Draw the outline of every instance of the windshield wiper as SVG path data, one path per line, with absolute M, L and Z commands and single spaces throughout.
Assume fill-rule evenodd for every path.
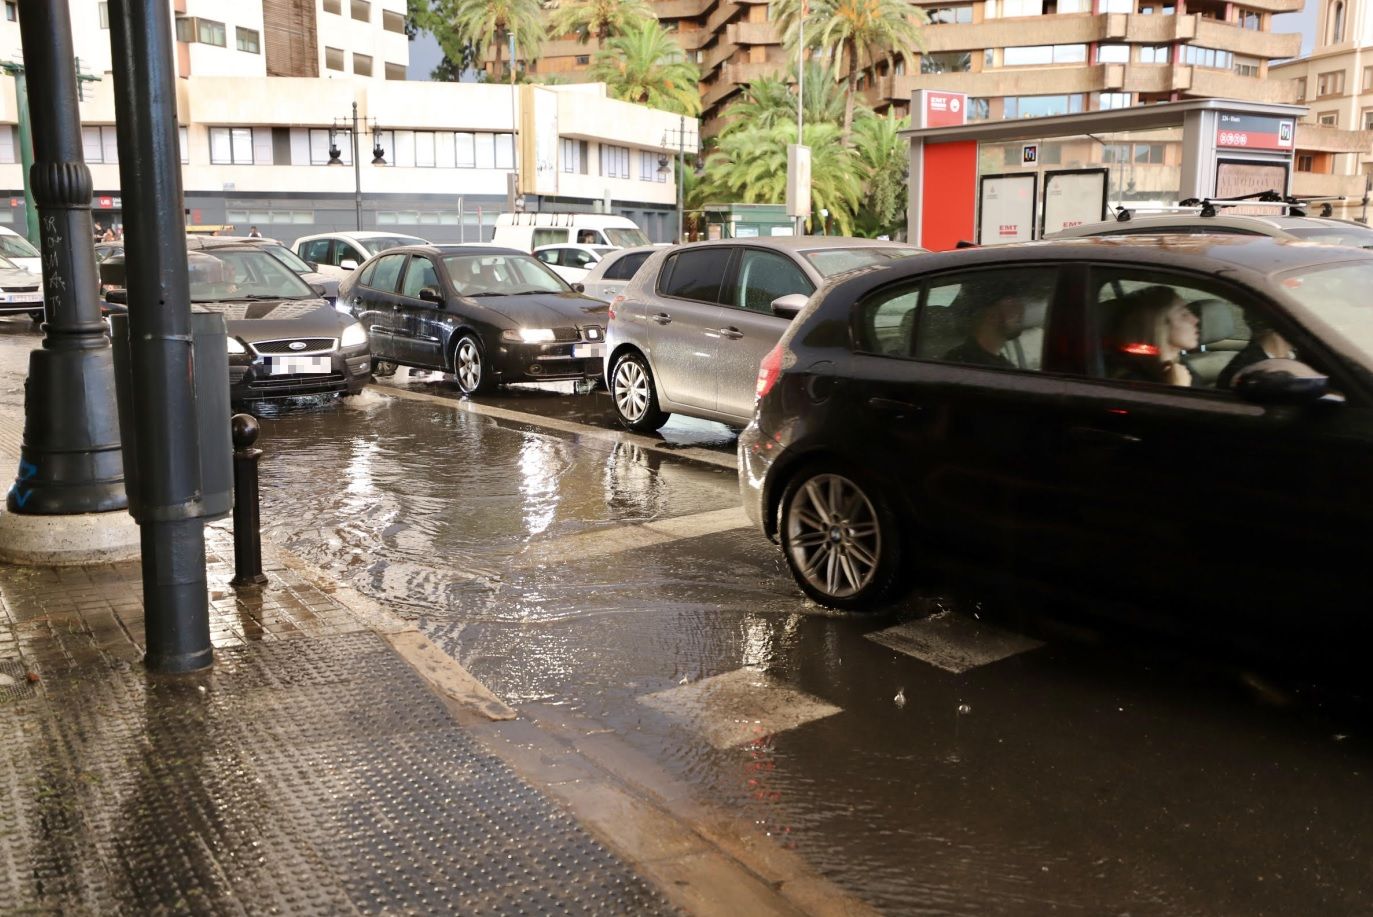
M 528 289 L 524 290 L 510 291 L 504 295 L 523 295 L 545 293 L 558 293 L 569 292 L 571 291 L 538 289 Z

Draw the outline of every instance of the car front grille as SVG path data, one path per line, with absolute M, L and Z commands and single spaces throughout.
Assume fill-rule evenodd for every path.
M 329 374 L 307 374 L 261 377 L 249 382 L 247 388 L 253 391 L 262 392 L 308 389 L 319 391 L 332 390 L 345 384 L 345 377 L 339 373 Z
M 36 284 L 31 286 L 13 287 L 0 287 L 0 291 L 7 293 L 26 293 L 37 292 L 39 288 Z
M 267 341 L 253 342 L 250 345 L 255 352 L 261 355 L 305 355 L 329 353 L 336 349 L 337 341 L 332 338 L 297 338 Z M 291 344 L 304 344 L 304 348 L 292 348 Z

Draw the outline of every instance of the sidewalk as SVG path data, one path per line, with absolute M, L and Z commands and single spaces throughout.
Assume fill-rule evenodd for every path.
M 0 913 L 622 913 L 862 913 L 866 907 L 807 871 L 794 856 L 709 808 L 591 724 L 560 721 L 555 710 L 511 711 L 413 628 L 271 545 L 265 553 L 266 587 L 232 590 L 232 539 L 226 522 L 206 530 L 215 668 L 194 676 L 158 677 L 144 671 L 140 572 L 137 563 L 61 569 L 0 566 Z M 35 337 L 0 334 L 0 472 L 7 487 L 16 461 L 7 451 L 22 429 L 22 378 Z

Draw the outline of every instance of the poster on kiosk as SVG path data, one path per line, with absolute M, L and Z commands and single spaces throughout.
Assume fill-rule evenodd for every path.
M 983 176 L 980 181 L 979 202 L 978 244 L 982 246 L 1029 241 L 1033 238 L 1037 181 L 1037 174 L 1023 173 Z

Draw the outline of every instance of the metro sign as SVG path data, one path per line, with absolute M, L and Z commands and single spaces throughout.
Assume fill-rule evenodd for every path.
M 1216 146 L 1221 148 L 1278 151 L 1291 151 L 1294 147 L 1295 121 L 1288 119 L 1242 114 L 1221 113 L 1217 123 Z

